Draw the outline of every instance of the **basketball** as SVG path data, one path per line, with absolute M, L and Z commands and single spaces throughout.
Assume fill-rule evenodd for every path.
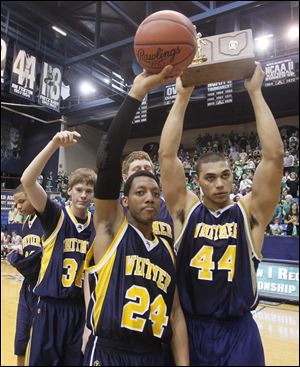
M 176 11 L 165 10 L 154 13 L 147 17 L 140 25 L 135 35 L 134 44 L 134 50 L 138 63 L 146 70 L 151 73 L 157 74 L 167 65 L 172 64 L 175 72 L 185 70 L 192 61 L 197 49 L 196 30 L 191 21 L 184 15 Z

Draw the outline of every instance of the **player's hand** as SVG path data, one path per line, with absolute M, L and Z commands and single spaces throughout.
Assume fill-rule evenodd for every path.
M 194 88 L 194 86 L 187 87 L 183 87 L 181 78 L 179 76 L 176 80 L 176 92 L 178 96 L 181 96 L 187 99 L 189 99 L 193 92 Z
M 135 78 L 131 89 L 129 93 L 132 97 L 142 101 L 146 94 L 151 90 L 163 84 L 167 84 L 173 82 L 176 78 L 182 74 L 182 72 L 174 69 L 172 65 L 168 65 L 158 74 L 150 74 L 145 70 Z
M 82 136 L 77 132 L 75 131 L 61 131 L 63 132 L 59 132 L 53 137 L 52 141 L 58 148 L 59 146 L 63 147 L 71 145 L 76 144 L 78 140 L 76 140 Z
M 265 72 L 262 70 L 260 62 L 256 62 L 258 61 L 255 62 L 256 66 L 254 73 L 251 79 L 246 79 L 244 83 L 245 87 L 249 93 L 254 93 L 252 92 L 260 91 L 262 86 L 263 81 L 265 76 Z

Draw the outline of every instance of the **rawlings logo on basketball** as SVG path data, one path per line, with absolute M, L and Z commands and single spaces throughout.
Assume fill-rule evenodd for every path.
M 137 54 L 138 56 L 139 61 L 142 61 L 148 63 L 152 65 L 154 64 L 158 64 L 165 61 L 166 58 L 168 58 L 168 62 L 172 63 L 176 55 L 180 54 L 181 50 L 180 47 L 177 47 L 166 51 L 159 47 L 155 53 L 148 53 L 143 49 L 139 49 Z

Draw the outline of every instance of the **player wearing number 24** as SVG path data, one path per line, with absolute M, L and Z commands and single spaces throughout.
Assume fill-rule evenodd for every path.
M 92 220 L 91 213 L 86 210 L 93 199 L 96 174 L 91 169 L 80 168 L 71 173 L 69 177 L 68 188 L 71 204 L 65 207 L 60 207 L 48 198 L 45 191 L 37 180 L 49 159 L 58 148 L 75 144 L 80 136 L 77 132 L 64 131 L 56 134 L 25 170 L 21 178 L 24 189 L 38 216 L 44 231 L 43 246 L 43 253 L 39 278 L 34 290 L 39 299 L 25 358 L 27 366 L 82 366 L 82 356 L 81 352 L 82 338 L 85 322 L 85 311 L 82 281 L 84 260 L 89 247 L 89 241 L 92 231 Z
M 283 144 L 274 118 L 263 97 L 261 89 L 264 74 L 258 62 L 252 79 L 244 81 L 255 112 L 257 130 L 262 149 L 262 159 L 254 175 L 252 191 L 235 204 L 228 199 L 232 189 L 232 175 L 230 164 L 224 155 L 217 153 L 208 153 L 199 158 L 197 165 L 198 182 L 204 193 L 204 199 L 202 204 L 196 195 L 187 189 L 183 167 L 177 155 L 181 139 L 185 111 L 194 87 L 183 88 L 181 81 L 177 80 L 177 95 L 162 132 L 159 153 L 163 194 L 174 224 L 178 290 L 188 329 L 191 365 L 254 366 L 264 364 L 264 355 L 259 331 L 250 311 L 257 306 L 256 268 L 260 259 L 265 229 L 272 217 L 279 197 L 283 157 Z
M 168 77 L 174 68 L 168 66 L 158 75 L 150 75 L 144 72 L 135 79 L 132 87 L 112 123 L 108 132 L 100 142 L 97 156 L 98 166 L 98 175 L 95 191 L 95 207 L 94 222 L 96 236 L 86 258 L 85 271 L 85 294 L 88 305 L 87 310 L 87 327 L 92 331 L 84 350 L 84 365 L 127 366 L 161 366 L 165 364 L 165 352 L 170 342 L 176 365 L 189 365 L 186 325 L 176 289 L 174 258 L 173 250 L 167 240 L 153 233 L 152 224 L 159 212 L 160 206 L 160 188 L 156 177 L 148 171 L 142 170 L 131 175 L 127 180 L 124 187 L 123 205 L 127 210 L 125 215 L 119 197 L 121 182 L 121 156 L 129 134 L 132 121 L 144 97 L 150 89 L 157 87 L 163 82 L 171 81 Z

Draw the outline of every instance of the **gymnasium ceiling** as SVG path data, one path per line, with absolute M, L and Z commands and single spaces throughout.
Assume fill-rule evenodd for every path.
M 1 32 L 12 40 L 37 52 L 39 57 L 62 65 L 64 69 L 63 83 L 70 86 L 71 96 L 61 103 L 61 112 L 65 117 L 69 126 L 75 126 L 81 124 L 89 124 L 105 131 L 124 98 L 124 94 L 114 89 L 104 81 L 114 72 L 122 76 L 127 84 L 131 84 L 135 75 L 141 70 L 135 59 L 133 51 L 133 41 L 136 30 L 145 17 L 154 12 L 167 9 L 178 11 L 189 17 L 205 37 L 228 32 L 251 28 L 254 38 L 263 33 L 273 33 L 277 43 L 275 54 L 265 56 L 270 57 L 299 52 L 298 43 L 291 46 L 284 41 L 284 34 L 288 25 L 299 21 L 299 1 L 1 1 Z M 242 87 L 235 99 L 240 103 L 235 103 L 234 107 L 222 106 L 207 110 L 200 87 L 196 94 L 199 98 L 190 105 L 188 127 L 203 127 L 211 124 L 234 123 L 254 120 L 251 108 L 240 108 L 247 96 Z M 274 110 L 274 114 L 278 117 L 298 114 L 298 83 L 267 89 L 266 96 Z M 164 89 L 160 88 L 150 94 L 148 117 L 153 129 L 150 135 L 158 134 L 169 108 L 162 105 Z M 96 92 L 93 97 L 86 98 L 79 96 L 77 89 L 78 81 L 87 77 L 96 87 Z M 31 109 L 30 113 L 47 121 L 61 118 L 58 114 L 35 109 L 34 114 Z M 5 89 L 1 100 L 24 104 L 24 101 L 10 95 Z M 134 127 L 133 136 L 149 135 L 141 125 Z M 60 35 L 51 29 L 54 24 L 68 33 L 66 37 Z M 199 123 L 199 107 L 203 113 Z M 8 69 L 12 65 L 8 59 Z M 282 94 L 290 96 L 282 99 Z M 299 61 L 297 67 L 299 73 Z

